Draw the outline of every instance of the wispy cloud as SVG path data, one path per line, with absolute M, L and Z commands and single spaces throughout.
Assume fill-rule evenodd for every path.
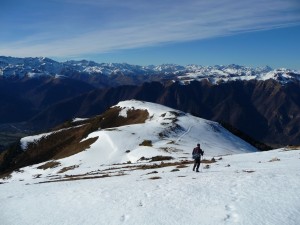
M 58 57 L 79 56 L 83 54 L 91 54 L 109 52 L 117 50 L 151 46 L 161 44 L 205 39 L 219 36 L 232 35 L 239 33 L 289 26 L 300 23 L 300 15 L 296 1 L 290 0 L 256 0 L 246 1 L 224 0 L 187 0 L 183 1 L 175 0 L 166 0 L 162 1 L 156 0 L 149 1 L 145 0 L 131 0 L 127 1 L 117 0 L 67 0 L 61 1 L 51 0 L 57 4 L 63 2 L 64 9 L 57 10 L 53 8 L 51 20 L 40 21 L 38 17 L 30 20 L 30 26 L 36 26 L 33 33 L 24 35 L 15 31 L 20 38 L 11 42 L 7 40 L 2 40 L 0 46 L 0 55 L 27 56 L 53 56 Z M 42 6 L 39 10 L 46 10 Z M 29 24 L 22 24 L 25 28 Z

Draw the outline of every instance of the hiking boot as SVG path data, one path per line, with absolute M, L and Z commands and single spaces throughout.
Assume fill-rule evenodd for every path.
M 196 170 L 196 172 L 199 172 L 199 170 Z

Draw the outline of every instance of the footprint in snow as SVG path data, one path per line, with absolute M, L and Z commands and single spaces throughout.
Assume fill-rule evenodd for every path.
M 239 217 L 237 213 L 236 212 L 235 206 L 233 205 L 226 205 L 225 207 L 226 213 L 226 217 L 225 215 L 224 221 L 230 223 L 228 224 L 232 224 L 234 221 L 234 223 L 238 223 L 239 221 Z
M 138 205 L 139 207 L 143 207 L 144 206 L 141 200 Z
M 131 217 L 128 215 L 122 215 L 120 219 L 121 222 L 124 222 L 129 221 L 127 220 Z

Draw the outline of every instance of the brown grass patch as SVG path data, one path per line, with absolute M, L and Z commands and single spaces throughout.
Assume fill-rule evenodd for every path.
M 149 158 L 147 158 L 143 156 L 144 157 L 142 157 L 137 161 L 143 161 L 152 160 L 149 162 L 162 161 L 167 160 L 171 160 L 174 158 L 170 156 L 156 156 Z
M 73 165 L 71 166 L 62 168 L 59 172 L 58 170 L 58 173 L 63 173 L 67 171 L 72 170 L 79 167 L 79 165 Z
M 158 161 L 171 160 L 174 158 L 170 156 L 155 156 L 151 158 L 151 162 Z
M 36 184 L 49 183 L 61 182 L 68 181 L 73 181 L 84 180 L 97 179 L 113 177 L 123 176 L 128 175 L 122 172 L 115 175 L 105 174 L 97 176 L 91 176 L 75 175 L 66 175 L 64 179 L 55 180 L 40 182 Z
M 201 162 L 201 163 L 210 164 L 214 163 L 217 161 L 213 158 L 210 160 L 206 159 L 202 159 Z
M 0 175 L 0 179 L 7 180 L 11 178 L 12 177 L 11 173 L 5 173 Z
M 168 167 L 173 166 L 183 165 L 188 164 L 192 164 L 193 162 L 194 161 L 190 161 L 184 160 L 185 161 L 176 162 L 172 162 L 166 163 L 162 162 L 159 164 L 153 164 L 145 165 L 147 164 L 143 165 L 141 165 L 134 167 L 137 169 L 145 170 L 152 169 Z
M 58 167 L 60 165 L 61 165 L 59 162 L 55 161 L 50 161 L 52 162 L 48 162 L 38 167 L 37 168 L 37 169 L 41 169 L 46 170 L 46 169 Z
M 147 110 L 133 109 L 128 110 L 127 112 L 127 116 L 125 117 L 119 116 L 119 112 L 120 113 L 122 109 L 119 107 L 112 107 L 100 116 L 104 119 L 100 122 L 100 126 L 102 129 L 116 127 L 127 125 L 145 123 L 149 116 L 149 114 Z
M 193 161 L 183 160 L 185 161 L 180 161 L 168 163 L 162 162 L 160 164 L 156 164 L 132 165 L 125 166 L 125 165 L 121 167 L 112 167 L 107 169 L 101 170 L 99 170 L 92 172 L 84 174 L 72 175 L 65 175 L 63 179 L 59 177 L 56 179 L 54 178 L 53 180 L 42 182 L 41 183 L 59 182 L 66 181 L 80 180 L 89 179 L 94 179 L 101 178 L 118 176 L 122 176 L 127 175 L 126 172 L 127 172 L 135 170 L 145 170 L 159 168 L 174 166 L 182 167 L 182 169 L 185 164 L 189 164 L 193 163 Z M 65 171 L 71 169 L 78 166 L 74 166 L 70 167 L 67 167 L 62 169 L 60 172 L 64 170 Z M 151 172 L 144 175 L 156 174 L 159 173 L 156 171 Z M 162 179 L 160 178 L 155 178 L 159 176 L 156 176 L 149 179 Z M 174 169 L 172 172 L 178 171 L 178 169 Z
M 69 181 L 83 180 L 94 179 L 104 178 L 111 177 L 107 174 L 101 176 L 85 177 L 72 177 L 65 179 L 55 180 L 49 181 L 45 181 L 37 183 L 37 184 L 50 183 L 60 182 Z
M 130 165 L 122 167 L 112 167 L 107 169 L 101 170 L 104 171 L 109 171 L 114 170 L 127 169 L 127 171 L 134 170 L 145 170 L 161 168 L 174 166 L 178 166 L 178 168 L 184 168 L 184 165 L 188 164 L 192 164 L 193 162 L 194 161 L 185 160 L 181 160 L 183 161 L 171 162 L 162 162 L 158 164 L 156 163 L 152 164 L 134 165 Z
M 176 172 L 180 171 L 180 170 L 176 168 L 177 169 L 173 169 L 169 172 Z
M 152 141 L 150 140 L 144 140 L 143 142 L 138 145 L 141 146 L 145 146 L 152 147 L 153 145 L 152 146 Z
M 287 151 L 300 150 L 300 146 L 288 146 L 284 148 L 283 151 Z
M 112 177 L 108 174 L 102 174 L 104 175 L 96 176 L 90 176 L 86 177 L 88 176 L 82 177 L 84 176 L 70 175 L 66 175 L 65 177 L 71 180 L 77 180 L 92 179 L 101 178 Z
M 97 141 L 98 137 L 93 137 L 95 138 L 90 138 L 84 141 L 77 142 L 68 146 L 67 146 L 64 148 L 53 157 L 55 159 L 59 159 L 68 157 L 78 153 L 85 150 L 90 147 L 93 143 Z
M 147 158 L 143 156 L 137 161 L 141 161 L 150 160 L 150 158 Z
M 177 165 L 176 168 L 180 169 L 181 168 L 185 168 L 189 166 L 182 164 L 181 165 Z

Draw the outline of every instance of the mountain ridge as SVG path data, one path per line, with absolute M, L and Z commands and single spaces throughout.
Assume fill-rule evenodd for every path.
M 216 122 L 205 120 L 177 110 L 158 104 L 142 101 L 131 100 L 121 102 L 107 110 L 102 114 L 95 117 L 83 119 L 75 119 L 58 127 L 54 130 L 50 132 L 22 138 L 17 145 L 0 155 L 0 171 L 9 171 L 50 160 L 58 160 L 70 157 L 81 158 L 79 164 L 84 164 L 85 157 L 90 158 L 90 153 L 95 159 L 95 163 L 112 164 L 117 163 L 136 162 L 142 157 L 150 158 L 160 155 L 178 158 L 184 158 L 190 151 L 196 143 L 201 143 L 206 150 L 213 146 L 210 150 L 210 154 L 229 154 L 258 151 L 257 149 L 231 133 Z M 78 154 L 83 155 L 79 157 Z
M 283 68 L 273 69 L 267 66 L 254 68 L 232 64 L 228 65 L 202 66 L 193 64 L 185 66 L 174 64 L 151 65 L 147 66 L 132 65 L 125 63 L 97 63 L 93 61 L 83 60 L 72 60 L 64 62 L 58 62 L 49 58 L 42 57 L 30 58 L 17 58 L 0 56 L 0 76 L 7 78 L 15 77 L 20 78 L 25 76 L 29 77 L 50 76 L 66 76 L 75 79 L 83 80 L 98 87 L 103 87 L 130 84 L 140 84 L 146 81 L 161 81 L 165 80 L 176 81 L 180 81 L 183 85 L 195 80 L 199 81 L 205 79 L 214 84 L 231 81 L 240 80 L 253 80 L 251 79 L 262 80 L 273 79 L 283 84 L 294 81 L 300 81 L 300 71 Z M 108 81 L 106 77 L 110 78 Z
M 95 90 L 72 99 L 57 104 L 40 113 L 34 118 L 30 122 L 34 124 L 39 124 L 43 127 L 51 127 L 54 121 L 61 123 L 68 118 L 79 117 L 87 117 L 101 113 L 107 108 L 121 101 L 133 99 L 157 103 L 186 112 L 199 117 L 231 125 L 256 140 L 271 146 L 299 145 L 299 129 L 300 119 L 299 114 L 300 110 L 299 99 L 299 84 L 291 83 L 284 86 L 272 80 L 266 81 L 239 81 L 217 85 L 212 85 L 204 80 L 200 82 L 196 81 L 192 82 L 188 85 L 182 85 L 178 83 L 173 83 L 167 86 L 158 82 L 146 83 L 141 86 L 123 86 L 101 90 Z M 71 111 L 67 110 L 63 112 L 63 117 L 60 116 L 65 107 L 69 109 L 74 108 Z M 45 120 L 45 118 L 53 118 L 49 120 Z
M 153 74 L 147 74 L 142 66 L 137 66 L 126 64 L 101 64 L 85 60 L 64 62 L 68 66 L 63 68 L 63 64 L 47 58 L 26 58 L 0 57 L 0 65 L 2 76 L 0 74 L 0 101 L 2 108 L 0 115 L 0 148 L 3 149 L 19 137 L 28 134 L 45 131 L 75 117 L 88 117 L 103 113 L 108 108 L 120 101 L 132 99 L 142 100 L 162 104 L 207 119 L 220 122 L 236 129 L 258 141 L 274 147 L 299 144 L 299 129 L 300 97 L 299 90 L 300 86 L 299 75 L 296 71 L 285 69 L 272 70 L 270 67 L 258 68 L 256 72 L 250 68 L 236 65 L 205 67 L 190 65 L 185 67 L 172 64 L 166 64 L 159 66 L 148 66 L 150 71 L 158 71 Z M 92 71 L 100 65 L 106 66 L 97 72 Z M 192 73 L 185 72 L 187 67 L 191 68 Z M 6 76 L 2 73 L 7 70 L 10 75 Z M 59 75 L 61 70 L 64 74 Z

